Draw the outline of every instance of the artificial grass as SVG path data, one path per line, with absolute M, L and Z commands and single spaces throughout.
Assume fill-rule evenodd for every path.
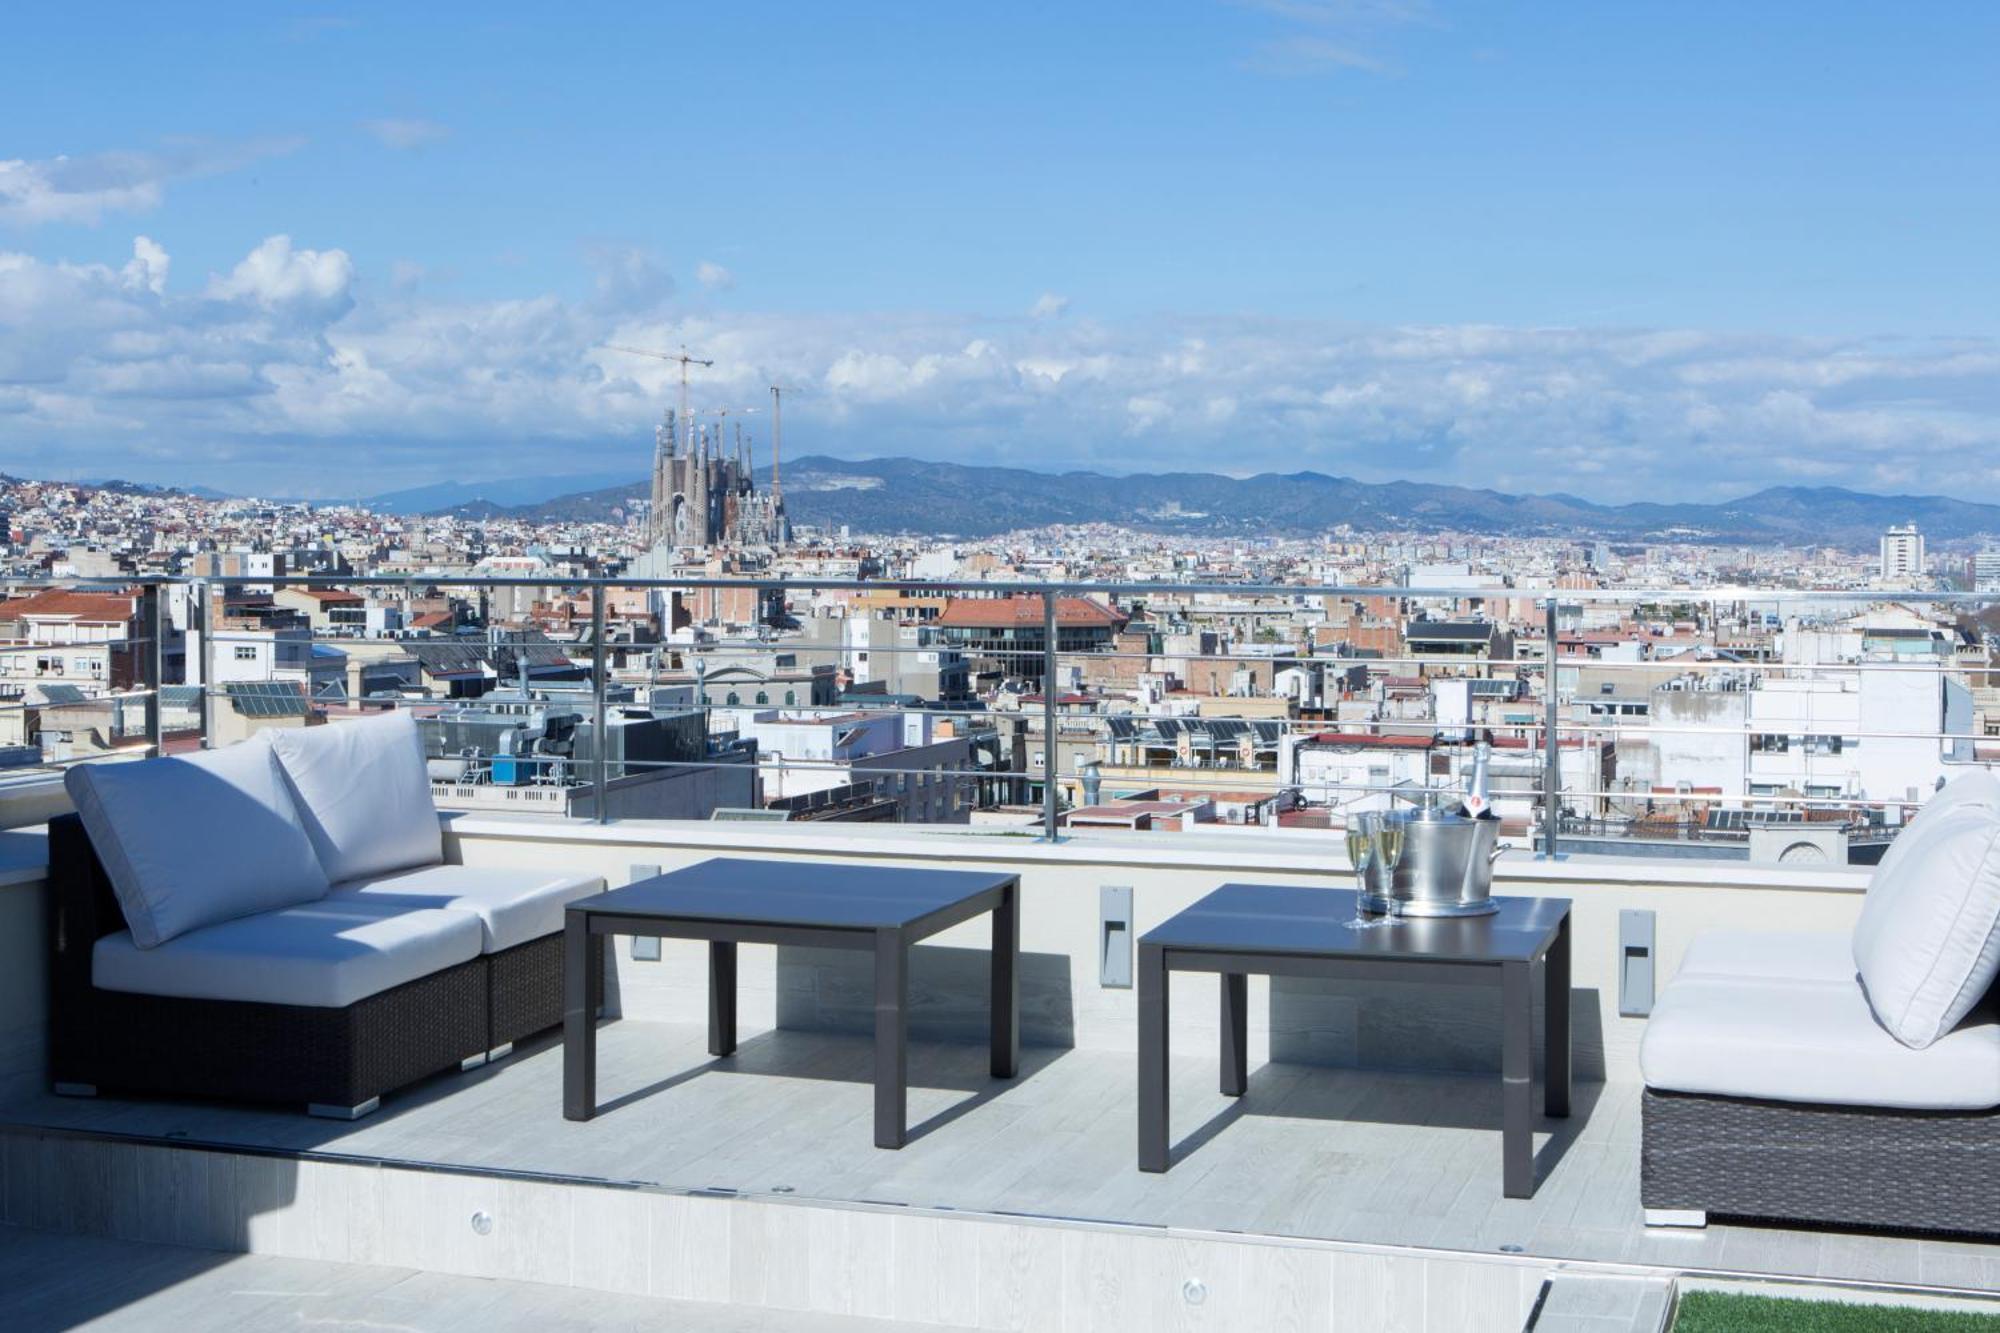
M 1684 1293 L 1680 1298 L 1671 1333 L 1821 1333 L 2000 1333 L 2000 1315 L 1927 1308 L 1866 1305 L 1817 1300 L 1804 1300 L 1703 1290 Z

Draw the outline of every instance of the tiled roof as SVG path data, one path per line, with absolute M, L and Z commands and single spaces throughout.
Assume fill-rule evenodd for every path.
M 1045 610 L 1042 598 L 1030 595 L 1000 598 L 952 598 L 945 606 L 936 623 L 943 626 L 969 628 L 1030 628 L 1044 624 Z M 1058 597 L 1056 607 L 1058 625 L 1062 627 L 1118 627 L 1125 624 L 1128 616 L 1091 598 Z
M 1322 732 L 1310 737 L 1313 743 L 1347 747 L 1418 750 L 1432 748 L 1433 737 L 1417 735 Z
M 129 594 L 82 592 L 59 589 L 50 589 L 0 604 L 0 620 L 18 620 L 28 618 L 53 618 L 92 622 L 125 622 L 134 612 L 135 598 Z

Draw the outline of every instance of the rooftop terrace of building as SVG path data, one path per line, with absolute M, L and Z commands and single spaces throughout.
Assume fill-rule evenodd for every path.
M 31 830 L 0 835 L 0 1221 L 78 1232 L 664 1295 L 740 1305 L 995 1327 L 1121 1327 L 1140 1311 L 1154 1326 L 1279 1326 L 1287 1319 L 1443 1328 L 1520 1327 L 1550 1277 L 1650 1283 L 1687 1271 L 1974 1292 L 2000 1285 L 2000 1246 L 1961 1238 L 1830 1231 L 1719 1218 L 1701 1232 L 1647 1230 L 1638 1213 L 1638 1048 L 1648 1020 L 1625 1010 L 1626 913 L 1652 914 L 1654 977 L 1669 979 L 1694 936 L 1716 927 L 1846 931 L 1858 915 L 1866 869 L 1640 857 L 1539 858 L 1517 846 L 1496 867 L 1496 893 L 1568 897 L 1574 903 L 1576 1114 L 1537 1123 L 1537 1192 L 1525 1201 L 1500 1197 L 1496 1016 L 1449 988 L 1382 982 L 1250 981 L 1250 1092 L 1238 1102 L 1215 1091 L 1216 985 L 1191 976 L 1175 981 L 1174 1169 L 1143 1177 L 1133 1163 L 1134 995 L 1104 977 L 1103 888 L 1130 887 L 1134 936 L 1225 882 L 1274 882 L 1343 890 L 1351 881 L 1336 835 L 1322 828 L 1212 828 L 1159 837 L 1096 829 L 1038 841 L 1033 828 L 561 820 L 461 815 L 450 819 L 450 845 L 467 864 L 584 868 L 614 882 L 724 854 L 785 861 L 1000 867 L 1022 876 L 1024 1077 L 1004 1086 L 982 1077 L 983 943 L 976 930 L 940 936 L 924 958 L 911 1067 L 917 1138 L 898 1154 L 867 1146 L 868 984 L 846 961 L 809 950 L 744 946 L 737 1055 L 705 1055 L 703 955 L 671 941 L 650 961 L 619 941 L 611 968 L 615 1019 L 602 1029 L 605 1113 L 586 1125 L 560 1118 L 560 1049 L 546 1038 L 487 1068 L 428 1080 L 352 1126 L 305 1119 L 294 1110 L 131 1098 L 57 1099 L 43 1085 L 42 844 Z
M 1236 1101 L 1215 1092 L 1213 984 L 1176 981 L 1173 1169 L 1144 1176 L 1133 1165 L 1133 992 L 1101 984 L 1097 888 L 1108 881 L 1133 885 L 1136 934 L 1228 879 L 1343 887 L 1348 881 L 1335 838 L 1317 830 L 1200 830 L 1171 838 L 1087 830 L 1054 844 L 964 828 L 574 821 L 456 816 L 450 824 L 455 853 L 468 863 L 566 865 L 622 880 L 636 863 L 671 867 L 725 854 L 796 861 L 1003 867 L 1022 875 L 1024 1075 L 1004 1085 L 984 1076 L 978 928 L 939 936 L 917 970 L 925 1004 L 913 1018 L 912 1143 L 898 1154 L 870 1147 L 866 982 L 843 957 L 805 949 L 743 947 L 737 1054 L 717 1060 L 704 1052 L 702 947 L 667 941 L 657 963 L 614 949 L 612 1011 L 600 1039 L 603 1114 L 583 1125 L 561 1119 L 561 1045 L 545 1038 L 486 1069 L 427 1080 L 353 1126 L 309 1119 L 289 1108 L 49 1095 L 39 1076 L 40 837 L 30 830 L 0 835 L 0 944 L 11 980 L 0 1009 L 2 1221 L 41 1228 L 780 1308 L 996 1327 L 1122 1327 L 1140 1307 L 1187 1326 L 1268 1326 L 1277 1301 L 1350 1319 L 1369 1309 L 1421 1328 L 1518 1328 L 1550 1275 L 1646 1282 L 1681 1273 L 1737 1274 L 1973 1292 L 2000 1284 L 2000 1246 L 1963 1239 L 1828 1232 L 1722 1219 L 1700 1232 L 1647 1230 L 1639 1216 L 1636 1046 L 1646 1020 L 1619 1013 L 1620 913 L 1654 912 L 1663 979 L 1693 936 L 1715 925 L 1843 930 L 1857 914 L 1865 871 L 1507 855 L 1495 891 L 1567 896 L 1575 903 L 1576 1114 L 1538 1123 L 1535 1197 L 1501 1198 L 1495 1015 L 1407 985 L 1252 980 L 1249 1095 Z M 1189 1311 L 1179 1287 L 1193 1275 L 1209 1290 L 1207 1310 Z

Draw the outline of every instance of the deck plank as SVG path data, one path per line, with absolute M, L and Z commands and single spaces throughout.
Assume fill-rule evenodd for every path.
M 545 1038 L 482 1070 L 440 1077 L 389 1099 L 378 1114 L 353 1124 L 310 1119 L 289 1108 L 34 1096 L 0 1108 L 6 1123 L 410 1162 L 759 1193 L 784 1185 L 798 1196 L 1376 1243 L 1434 1246 L 1486 1253 L 1507 1244 L 1553 1259 L 1968 1285 L 2000 1275 L 2000 1246 L 1717 1224 L 1697 1233 L 1643 1229 L 1639 1209 L 1639 1089 L 1628 1084 L 1578 1085 L 1575 1117 L 1537 1124 L 1544 1173 L 1532 1200 L 1502 1200 L 1498 1081 L 1476 1076 L 1261 1065 L 1240 1100 L 1219 1094 L 1214 1050 L 1185 1047 L 1169 1065 L 1176 1164 L 1158 1177 L 1136 1171 L 1135 1060 L 1129 1052 L 1028 1048 L 1016 1080 L 991 1080 L 983 1046 L 915 1042 L 910 1055 L 912 1141 L 898 1153 L 872 1147 L 871 1044 L 865 1035 L 749 1032 L 732 1058 L 711 1059 L 702 1027 L 617 1021 L 600 1030 L 600 1115 L 586 1123 L 562 1119 L 560 1044 Z M 168 1218 L 112 1219 L 154 1240 L 200 1234 L 215 1191 L 233 1188 L 230 1178 L 175 1168 Z

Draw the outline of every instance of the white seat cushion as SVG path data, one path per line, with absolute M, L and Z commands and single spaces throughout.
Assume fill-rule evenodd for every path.
M 2000 1106 L 2000 1025 L 1983 1012 L 1921 1051 L 1900 1044 L 1877 1023 L 1860 988 L 1855 983 L 1698 977 L 1676 979 L 1661 995 L 1648 1022 L 1639 1055 L 1645 1084 L 1657 1090 L 1811 1103 L 1921 1109 L 1983 1109 Z
M 1697 937 L 1685 952 L 1674 978 L 1716 977 L 1771 980 L 1802 980 L 1857 984 L 1850 936 L 1845 933 L 1710 930 Z
M 438 865 L 336 884 L 332 896 L 403 908 L 447 908 L 476 916 L 484 926 L 484 951 L 491 954 L 561 930 L 564 923 L 564 910 L 569 902 L 605 890 L 602 877 L 528 868 L 451 865 Z
M 328 897 L 320 901 L 201 928 L 150 950 L 135 947 L 129 933 L 121 932 L 98 939 L 93 952 L 93 981 L 100 988 L 153 995 L 336 1008 L 479 957 L 482 935 L 479 919 L 470 914 L 439 910 L 399 910 L 353 898 Z
M 270 733 L 275 753 L 296 794 L 306 830 L 330 880 L 336 882 L 442 862 L 442 832 L 416 722 L 405 712 L 389 712 L 380 716 Z
M 1854 959 L 1870 1004 L 1885 1028 L 1906 1045 L 1921 1049 L 1951 1030 L 1985 995 L 2000 972 L 2000 807 L 1961 800 L 1941 809 L 1925 809 L 1892 849 L 1903 854 L 1883 862 L 1872 882 L 1853 939 Z
M 133 762 L 80 765 L 69 770 L 63 781 L 117 898 L 135 944 L 150 949 L 187 932 L 238 917 L 320 899 L 329 884 L 268 740 L 263 735 L 217 750 Z

